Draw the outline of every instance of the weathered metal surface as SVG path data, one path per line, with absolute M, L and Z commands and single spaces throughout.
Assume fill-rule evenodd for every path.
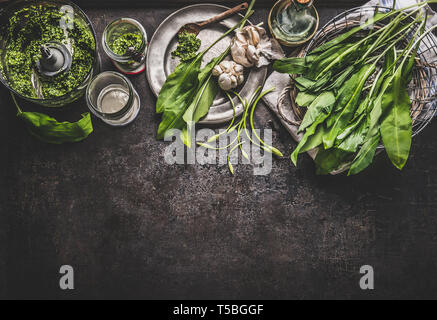
M 238 165 L 235 178 L 230 175 L 226 166 L 200 165 L 166 165 L 163 156 L 167 144 L 155 139 L 159 118 L 154 114 L 155 98 L 146 81 L 145 75 L 131 78 L 144 102 L 139 117 L 131 126 L 120 129 L 111 128 L 95 119 L 95 133 L 82 143 L 62 146 L 45 145 L 31 137 L 17 118 L 8 90 L 0 89 L 0 297 L 5 298 L 247 298 L 437 298 L 437 147 L 435 139 L 436 123 L 432 123 L 414 142 L 411 157 L 404 171 L 398 173 L 384 156 L 358 177 L 319 177 L 314 175 L 314 164 L 309 157 L 303 155 L 298 168 L 292 166 L 288 157 L 273 162 L 272 174 L 265 176 L 254 176 L 252 166 Z M 143 22 L 149 35 L 174 9 L 104 9 L 86 9 L 100 34 L 107 23 L 120 16 L 129 16 Z M 296 145 L 271 112 L 260 104 L 255 116 L 257 128 L 274 127 L 273 144 L 288 155 Z M 76 270 L 76 290 L 68 292 L 59 291 L 59 266 L 70 263 Z M 375 292 L 361 291 L 359 287 L 359 268 L 365 264 L 373 265 L 376 273 Z M 77 120 L 87 108 L 83 100 L 65 111 L 51 113 L 60 120 Z M 342 9 L 326 9 L 319 6 L 323 25 Z M 253 23 L 265 21 L 268 11 L 260 9 L 253 18 Z M 45 110 L 20 102 L 24 110 L 41 111 Z M 104 58 L 103 70 L 113 70 L 111 63 Z

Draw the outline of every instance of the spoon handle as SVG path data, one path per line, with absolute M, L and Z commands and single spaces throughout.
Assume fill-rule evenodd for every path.
M 210 24 L 224 20 L 229 17 L 234 15 L 234 14 L 238 13 L 247 9 L 249 5 L 248 4 L 247 2 L 244 3 L 233 8 L 221 14 L 203 22 L 198 25 L 202 28 Z

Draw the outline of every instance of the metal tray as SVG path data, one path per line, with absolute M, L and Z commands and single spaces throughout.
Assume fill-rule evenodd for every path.
M 167 78 L 174 70 L 180 61 L 171 57 L 171 52 L 175 50 L 177 46 L 177 32 L 184 25 L 188 23 L 203 21 L 219 14 L 229 9 L 228 7 L 212 4 L 200 4 L 186 7 L 170 15 L 158 28 L 152 38 L 148 49 L 146 67 L 146 71 L 149 84 L 154 94 L 158 96 L 161 89 Z M 226 122 L 233 118 L 233 110 L 231 104 L 225 96 L 221 93 L 217 96 L 209 113 L 200 123 L 203 124 L 218 124 Z M 241 16 L 236 15 L 221 22 L 210 26 L 200 32 L 199 37 L 202 41 L 201 51 L 211 44 L 225 32 L 240 21 Z M 242 86 L 237 89 L 243 98 L 249 99 L 258 87 L 263 85 L 266 79 L 267 73 L 267 68 L 252 68 L 246 75 L 246 80 Z M 231 35 L 219 43 L 207 53 L 204 59 L 204 65 L 213 58 L 219 56 L 229 45 L 233 35 Z M 236 111 L 237 116 L 242 114 L 244 108 L 235 97 Z

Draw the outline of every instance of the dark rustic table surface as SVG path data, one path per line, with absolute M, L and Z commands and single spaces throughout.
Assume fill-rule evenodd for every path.
M 364 173 L 355 177 L 316 177 L 313 162 L 305 155 L 296 169 L 287 158 L 274 160 L 272 172 L 269 176 L 253 176 L 253 167 L 240 165 L 235 176 L 230 175 L 226 166 L 166 165 L 163 155 L 166 144 L 154 138 L 160 118 L 154 114 L 155 99 L 143 74 L 132 79 L 142 98 L 142 109 L 137 121 L 127 128 L 113 129 L 94 118 L 95 132 L 83 143 L 59 146 L 44 144 L 30 136 L 18 119 L 8 90 L 0 88 L 0 134 L 1 138 L 0 181 L 0 298 L 246 298 L 437 298 L 437 143 L 434 139 L 437 123 L 433 123 L 415 140 L 410 159 L 404 171 L 399 173 L 383 155 Z M 79 0 L 95 25 L 99 39 L 106 24 L 117 17 L 126 16 L 142 21 L 150 37 L 161 21 L 177 8 L 183 6 L 182 0 L 149 9 L 145 1 L 131 9 L 125 0 L 120 8 Z M 256 127 L 274 127 L 274 145 L 289 154 L 296 145 L 268 109 L 261 105 L 256 114 Z M 346 8 L 365 1 L 318 1 L 323 24 Z M 75 291 L 63 292 L 58 287 L 60 265 L 73 265 L 75 272 Z M 373 265 L 376 273 L 375 291 L 360 291 L 360 266 Z M 76 121 L 87 108 L 82 99 L 73 106 L 52 114 L 60 120 Z M 271 1 L 261 1 L 253 20 L 257 22 L 265 21 Z M 19 101 L 25 110 L 39 111 L 42 109 Z M 113 69 L 103 53 L 103 71 Z

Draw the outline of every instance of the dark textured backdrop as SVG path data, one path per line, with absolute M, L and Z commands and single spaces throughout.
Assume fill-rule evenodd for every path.
M 437 124 L 432 124 L 415 140 L 410 161 L 403 172 L 396 171 L 383 154 L 363 175 L 355 177 L 315 177 L 313 162 L 305 155 L 297 168 L 292 166 L 288 157 L 274 161 L 272 174 L 265 177 L 252 176 L 252 166 L 238 166 L 235 177 L 231 177 L 226 167 L 208 166 L 169 166 L 164 163 L 163 154 L 166 144 L 154 139 L 159 119 L 154 113 L 155 100 L 143 76 L 132 78 L 143 100 L 141 115 L 134 124 L 124 129 L 112 129 L 95 120 L 95 131 L 86 142 L 62 146 L 45 145 L 31 137 L 17 118 L 10 96 L 4 88 L 0 88 L 0 134 L 1 138 L 0 181 L 0 298 L 325 298 L 437 298 L 437 144 L 434 138 Z M 88 11 L 100 35 L 106 23 L 120 16 L 128 16 L 141 20 L 150 36 L 160 22 L 175 9 L 153 8 L 127 9 L 97 8 Z M 260 105 L 256 115 L 256 125 L 261 128 L 271 125 L 274 129 L 274 144 L 288 155 L 296 145 L 265 107 Z M 64 264 L 72 264 L 76 272 L 76 291 L 63 293 L 58 289 L 59 267 Z M 374 266 L 376 273 L 376 291 L 363 293 L 359 288 L 359 267 L 365 264 Z M 352 5 L 358 1 L 318 1 L 323 23 L 346 7 L 339 3 Z M 81 100 L 72 107 L 53 114 L 61 120 L 75 120 L 87 108 Z M 255 22 L 265 21 L 268 9 L 259 9 L 254 18 Z M 26 110 L 41 110 L 20 101 Z M 104 69 L 112 69 L 104 56 Z

